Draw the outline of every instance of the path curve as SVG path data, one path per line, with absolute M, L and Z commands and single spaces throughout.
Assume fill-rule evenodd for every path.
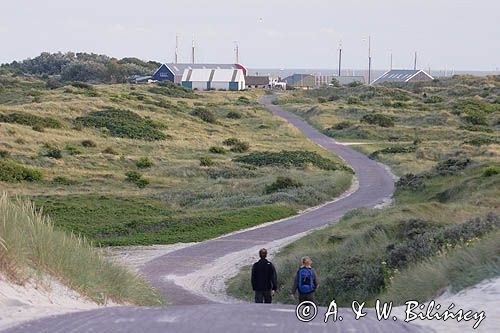
M 370 207 L 386 202 L 392 195 L 394 190 L 394 182 L 391 174 L 382 165 L 343 145 L 338 144 L 298 117 L 272 104 L 273 96 L 265 96 L 258 102 L 270 109 L 272 113 L 285 119 L 301 131 L 313 142 L 336 154 L 346 161 L 355 171 L 359 185 L 355 192 L 338 200 L 281 221 L 206 241 L 178 250 L 152 260 L 144 265 L 140 272 L 156 287 L 167 296 L 174 305 L 166 308 L 148 308 L 126 307 L 110 308 L 44 318 L 15 327 L 6 332 L 29 332 L 36 327 L 36 332 L 67 332 L 108 331 L 137 332 L 141 331 L 156 332 L 193 332 L 197 331 L 210 332 L 230 331 L 248 332 L 259 331 L 266 332 L 303 331 L 305 324 L 295 319 L 294 306 L 280 305 L 271 306 L 250 304 L 217 304 L 208 298 L 194 293 L 181 287 L 165 277 L 174 275 L 182 277 L 190 274 L 228 254 L 264 245 L 279 239 L 286 239 L 337 221 L 347 212 L 355 208 Z M 335 332 L 339 330 L 375 332 L 424 332 L 420 328 L 394 321 L 378 322 L 373 315 L 358 321 L 347 319 L 341 324 L 323 325 L 319 316 L 306 329 L 310 332 Z

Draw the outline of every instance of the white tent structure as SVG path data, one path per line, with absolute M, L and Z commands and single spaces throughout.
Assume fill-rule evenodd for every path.
M 182 86 L 190 88 L 194 90 L 227 90 L 236 91 L 245 89 L 245 77 L 242 69 L 186 69 L 183 74 L 181 82 Z

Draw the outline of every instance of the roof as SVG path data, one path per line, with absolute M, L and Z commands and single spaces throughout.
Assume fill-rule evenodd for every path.
M 177 63 L 178 64 L 172 63 L 165 63 L 167 64 L 163 64 L 175 75 L 183 75 L 184 71 L 187 69 L 236 69 L 240 68 L 241 65 L 235 64 L 205 64 Z
M 269 77 L 270 76 L 245 76 L 245 79 L 246 85 L 269 85 L 270 80 Z
M 214 82 L 236 82 L 241 81 L 244 77 L 242 69 L 205 69 L 207 68 L 194 69 L 186 68 L 183 73 L 182 77 L 182 81 Z
M 407 82 L 409 81 L 419 73 L 423 73 L 431 79 L 433 79 L 434 78 L 425 72 L 426 71 L 420 70 L 389 70 L 381 76 L 374 81 L 373 84 L 377 83 L 390 82 Z
M 292 85 L 308 77 L 314 78 L 314 76 L 310 74 L 294 74 L 292 75 L 287 77 L 282 80 L 287 83 Z

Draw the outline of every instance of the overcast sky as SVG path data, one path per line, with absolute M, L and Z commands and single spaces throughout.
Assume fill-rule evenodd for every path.
M 176 32 L 180 37 L 180 62 L 190 61 L 190 51 L 193 34 L 197 45 L 197 62 L 234 62 L 234 40 L 239 42 L 240 62 L 248 67 L 269 68 L 337 68 L 338 43 L 342 39 L 344 68 L 366 68 L 367 59 L 367 36 L 372 35 L 373 68 L 384 69 L 388 68 L 391 49 L 396 69 L 412 67 L 414 51 L 418 51 L 419 67 L 440 70 L 446 68 L 473 70 L 494 70 L 500 66 L 500 0 L 350 0 L 344 1 L 318 0 L 181 0 L 82 0 L 78 1 L 62 0 L 0 0 L 0 63 L 33 57 L 44 51 L 80 51 L 101 53 L 117 57 L 133 56 L 148 60 L 167 62 L 173 61 Z

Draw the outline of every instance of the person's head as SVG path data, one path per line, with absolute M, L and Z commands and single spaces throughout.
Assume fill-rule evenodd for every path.
M 267 249 L 263 248 L 259 250 L 259 256 L 261 259 L 265 259 L 267 256 Z
M 301 261 L 302 265 L 307 267 L 311 266 L 312 262 L 311 258 L 309 256 L 305 256 L 303 257 L 302 257 Z

